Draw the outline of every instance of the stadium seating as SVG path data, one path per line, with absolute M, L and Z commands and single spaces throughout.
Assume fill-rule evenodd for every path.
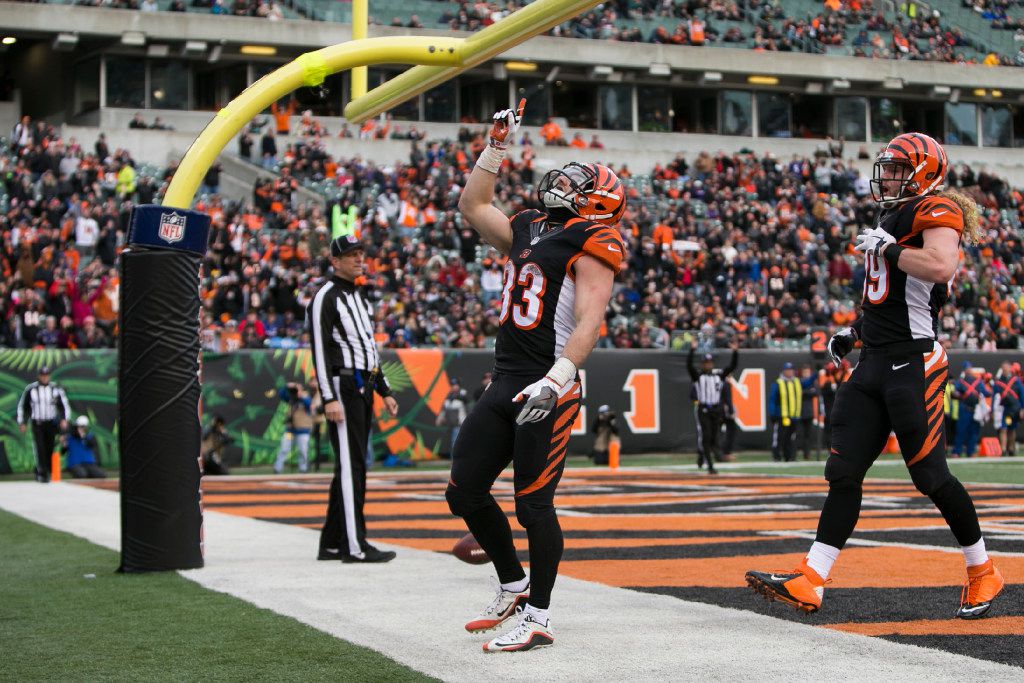
M 708 36 L 703 45 L 710 47 L 744 47 L 758 49 L 777 49 L 845 56 L 859 54 L 855 40 L 862 30 L 881 41 L 873 56 L 903 59 L 981 63 L 989 53 L 995 53 L 1003 64 L 1013 65 L 1022 45 L 1015 37 L 1015 27 L 1024 26 L 1024 11 L 1018 6 L 1010 6 L 1006 19 L 993 20 L 956 0 L 933 0 L 896 4 L 891 2 L 865 3 L 862 13 L 850 12 L 845 4 L 838 16 L 844 25 L 839 42 L 823 41 L 805 28 L 815 21 L 827 21 L 830 15 L 821 2 L 814 0 L 788 0 L 778 5 L 773 18 L 763 19 L 762 11 L 771 5 L 764 3 L 753 9 L 740 9 L 741 18 L 737 19 L 717 11 L 697 9 L 696 16 L 706 21 Z M 665 43 L 681 25 L 684 44 L 688 35 L 684 8 L 674 17 L 650 10 L 660 3 L 639 3 L 643 9 L 627 16 L 619 11 L 621 4 L 604 5 L 553 30 L 552 34 L 583 38 L 651 41 L 656 30 L 665 29 Z M 478 16 L 472 14 L 476 8 L 489 7 L 502 12 L 508 6 L 505 0 L 495 0 L 486 5 L 430 0 L 373 0 L 370 6 L 370 23 L 389 25 L 396 19 L 405 27 L 415 14 L 424 29 L 449 28 L 470 29 L 490 22 L 486 9 Z M 889 26 L 900 25 L 904 33 L 916 23 L 930 18 L 936 12 L 943 32 L 957 29 L 964 40 L 952 50 L 938 50 L 929 40 L 930 33 L 911 37 L 913 50 L 907 55 L 893 49 L 893 31 L 888 27 L 867 29 L 867 17 L 877 14 L 882 15 Z M 282 0 L 277 3 L 283 18 L 347 23 L 351 22 L 351 3 L 334 0 Z M 185 3 L 185 11 L 192 13 L 210 13 L 210 9 L 190 1 Z M 780 36 L 778 40 L 759 37 L 761 20 L 770 33 Z M 137 0 L 119 0 L 102 6 L 125 7 L 137 4 Z M 469 11 L 473 24 L 458 24 L 459 11 Z M 79 0 L 43 0 L 55 4 L 90 4 Z M 157 0 L 160 10 L 168 10 L 173 0 Z M 260 2 L 252 0 L 249 10 L 254 14 Z M 794 33 L 787 30 L 791 23 L 801 27 Z M 229 12 L 234 4 L 229 0 L 223 4 Z M 727 42 L 723 38 L 730 30 L 734 33 Z M 788 31 L 792 41 L 784 41 Z M 863 50 L 872 56 L 871 47 Z

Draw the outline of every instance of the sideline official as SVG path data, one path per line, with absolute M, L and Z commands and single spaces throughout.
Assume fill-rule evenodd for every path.
M 374 391 L 383 398 L 386 409 L 391 416 L 397 416 L 398 405 L 380 368 L 380 361 L 373 335 L 370 308 L 355 283 L 363 273 L 364 251 L 362 243 L 353 235 L 344 235 L 333 240 L 330 247 L 333 275 L 317 292 L 307 307 L 306 318 L 309 327 L 315 371 L 335 460 L 335 471 L 330 490 L 326 520 L 321 533 L 318 559 L 348 562 L 387 562 L 395 558 L 395 552 L 378 550 L 366 541 L 366 526 L 363 512 L 366 486 L 366 455 L 371 426 Z
M 27 424 L 31 424 L 36 466 L 35 470 L 36 480 L 43 483 L 49 482 L 51 474 L 51 458 L 58 434 L 67 429 L 67 420 L 70 414 L 70 407 L 66 394 L 62 388 L 50 382 L 50 367 L 42 366 L 38 374 L 38 380 L 27 385 L 18 403 L 17 412 L 17 421 L 22 432 L 26 432 Z
M 695 344 L 691 345 L 687 359 L 687 367 L 693 386 L 691 393 L 696 405 L 698 444 L 698 467 L 701 468 L 706 459 L 709 474 L 717 474 L 714 464 L 716 452 L 721 460 L 718 440 L 725 418 L 725 410 L 722 397 L 728 387 L 727 380 L 738 364 L 738 344 L 734 341 L 730 346 L 732 350 L 732 356 L 728 366 L 721 370 L 714 368 L 714 356 L 706 353 L 698 370 L 694 363 Z

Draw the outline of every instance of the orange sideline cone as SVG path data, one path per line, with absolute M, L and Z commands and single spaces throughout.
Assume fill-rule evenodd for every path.
M 57 482 L 61 481 L 61 455 L 55 450 L 51 455 L 51 482 Z
M 621 445 L 619 439 L 612 439 L 609 444 L 609 454 L 608 463 L 610 469 L 618 469 L 619 466 Z

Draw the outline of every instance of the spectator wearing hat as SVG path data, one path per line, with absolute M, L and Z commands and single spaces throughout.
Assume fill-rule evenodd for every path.
M 18 403 L 17 412 L 17 421 L 23 433 L 30 424 L 32 429 L 32 437 L 36 462 L 35 472 L 37 481 L 48 484 L 51 474 L 51 458 L 58 434 L 67 428 L 67 419 L 70 414 L 70 406 L 64 389 L 50 381 L 51 371 L 47 365 L 39 369 L 38 380 L 27 385 Z
M 79 479 L 90 478 L 106 478 L 105 472 L 100 468 L 97 457 L 98 446 L 96 438 L 89 430 L 90 422 L 88 416 L 81 415 L 75 419 L 74 427 L 62 439 L 65 456 L 65 466 L 73 478 Z
M 450 448 L 454 445 L 459 433 L 461 426 L 465 419 L 468 412 L 469 394 L 461 385 L 459 378 L 453 376 L 450 380 L 450 389 L 444 400 L 441 410 L 437 416 L 435 424 L 440 427 L 445 427 L 449 432 L 451 439 L 447 453 L 451 452 Z
M 768 402 L 768 411 L 772 424 L 772 461 L 795 462 L 795 420 L 800 420 L 802 404 L 802 381 L 796 377 L 794 364 L 786 361 L 778 379 L 772 384 Z

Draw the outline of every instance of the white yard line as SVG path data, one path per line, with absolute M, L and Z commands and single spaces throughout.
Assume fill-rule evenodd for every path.
M 397 546 L 398 560 L 383 566 L 360 566 L 314 561 L 318 534 L 307 529 L 210 512 L 205 516 L 206 568 L 181 573 L 194 582 L 296 619 L 332 635 L 378 651 L 421 672 L 452 681 L 507 680 L 625 681 L 648 680 L 869 680 L 888 679 L 936 681 L 974 679 L 1020 681 L 1019 668 L 719 607 L 561 577 L 556 587 L 552 609 L 557 645 L 527 654 L 486 654 L 480 649 L 485 637 L 466 633 L 461 625 L 489 600 L 486 568 L 469 566 L 444 555 Z M 115 550 L 120 546 L 118 494 L 65 483 L 44 486 L 31 482 L 0 484 L 0 508 Z

